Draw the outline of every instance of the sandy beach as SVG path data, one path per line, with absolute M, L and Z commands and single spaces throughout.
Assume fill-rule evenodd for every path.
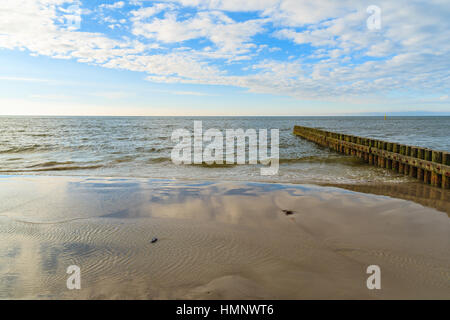
M 0 176 L 0 299 L 7 299 L 313 299 L 450 299 L 450 220 L 446 213 L 411 201 L 329 187 L 306 185 L 230 182 L 200 182 L 170 180 L 111 178 Z M 381 270 L 381 290 L 369 290 L 366 285 L 368 265 L 379 265 Z M 81 270 L 81 290 L 68 290 L 66 267 L 77 264 Z M 153 237 L 159 240 L 151 244 Z

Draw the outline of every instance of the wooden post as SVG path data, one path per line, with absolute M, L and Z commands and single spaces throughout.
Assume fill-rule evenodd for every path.
M 386 159 L 385 165 L 386 169 L 392 169 L 392 160 L 390 159 Z
M 389 142 L 387 144 L 387 151 L 392 152 L 393 150 L 393 143 Z
M 450 153 L 446 152 L 443 152 L 442 155 L 442 164 L 449 166 L 450 166 Z
M 410 169 L 409 173 L 410 177 L 417 178 L 418 178 L 418 168 L 414 166 L 411 166 Z
M 417 179 L 420 181 L 424 181 L 424 170 L 421 168 L 417 168 Z
M 395 143 L 394 142 L 392 152 L 397 153 L 401 152 L 400 151 L 400 147 L 399 144 Z
M 424 170 L 424 183 L 429 184 L 431 183 L 431 172 L 427 170 Z
M 439 187 L 441 187 L 442 183 L 442 176 L 444 175 L 436 174 L 436 178 L 434 186 Z
M 443 152 L 436 151 L 432 151 L 432 162 L 441 163 L 442 163 L 442 160 Z
M 445 189 L 450 189 L 450 175 L 443 174 L 442 177 L 442 188 Z
M 409 175 L 410 170 L 410 166 L 407 164 L 405 164 L 404 167 L 404 173 L 405 175 Z
M 405 145 L 392 142 L 384 141 L 339 133 L 332 132 L 319 129 L 299 126 L 294 126 L 294 134 L 341 153 L 355 156 L 372 165 L 392 169 L 400 173 L 416 178 L 434 186 L 445 188 L 449 188 L 450 172 L 450 152 L 437 151 L 425 148 Z
M 418 153 L 417 157 L 420 159 L 424 159 L 425 154 L 425 150 L 422 148 L 416 148 L 418 149 Z

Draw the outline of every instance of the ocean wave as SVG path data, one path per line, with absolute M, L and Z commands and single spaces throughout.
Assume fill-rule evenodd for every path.
M 204 162 L 200 164 L 193 164 L 195 163 L 187 164 L 184 165 L 188 166 L 194 166 L 208 168 L 229 168 L 237 166 L 237 164 L 225 164 L 227 163 L 219 164 L 215 164 L 217 163 L 212 164 L 208 164 Z M 161 163 L 168 162 L 172 163 L 172 159 L 168 157 L 158 157 L 156 158 L 152 158 L 147 160 L 147 163 L 152 164 L 157 164 Z
M 207 168 L 231 168 L 236 166 L 239 164 L 225 164 L 227 163 L 219 164 L 215 163 L 211 164 L 208 164 L 204 162 L 201 164 L 190 164 L 190 166 L 197 166 Z
M 113 160 L 114 163 L 116 163 L 131 162 L 133 161 L 137 158 L 134 156 L 123 156 L 125 157 L 121 157 Z
M 42 150 L 43 145 L 35 144 L 34 145 L 26 146 L 18 146 L 12 147 L 8 149 L 4 150 L 0 150 L 0 154 L 8 154 L 21 153 L 32 152 L 40 150 Z
M 24 168 L 26 169 L 18 170 L 0 170 L 0 173 L 22 173 L 33 172 L 54 171 L 60 171 L 77 170 L 81 170 L 96 169 L 104 167 L 103 165 L 89 165 L 87 166 L 70 166 L 50 167 L 44 168 L 30 169 Z
M 155 158 L 151 158 L 147 160 L 147 163 L 155 164 L 157 163 L 170 162 L 172 161 L 171 158 L 165 157 L 159 157 Z
M 159 152 L 167 150 L 172 150 L 172 147 L 170 146 L 165 146 L 160 147 L 153 147 L 149 148 L 143 147 L 137 147 L 134 149 L 138 152 L 144 153 L 148 153 Z
M 51 167 L 65 165 L 71 164 L 75 163 L 72 161 L 62 162 L 52 161 L 48 161 L 50 162 L 46 162 L 26 167 L 29 168 L 46 167 Z
M 50 137 L 53 135 L 46 133 L 36 133 L 34 134 L 30 134 L 27 136 L 36 137 Z

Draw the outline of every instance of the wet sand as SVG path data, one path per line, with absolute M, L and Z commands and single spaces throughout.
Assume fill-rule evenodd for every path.
M 411 181 L 413 182 L 389 183 L 383 183 L 349 184 L 328 184 L 323 186 L 332 186 L 358 192 L 378 195 L 382 195 L 412 201 L 425 206 L 433 208 L 446 213 L 450 216 L 450 190 L 438 188 L 425 184 L 419 181 Z
M 251 183 L 190 182 L 163 180 L 63 177 L 0 176 L 0 299 L 12 299 L 284 299 L 450 299 L 450 220 L 447 214 L 411 201 L 329 187 L 302 185 Z M 81 267 L 81 290 L 68 290 L 66 269 L 70 264 Z M 368 290 L 366 269 L 370 264 L 381 267 L 381 290 Z M 153 237 L 158 237 L 157 243 L 150 243 Z

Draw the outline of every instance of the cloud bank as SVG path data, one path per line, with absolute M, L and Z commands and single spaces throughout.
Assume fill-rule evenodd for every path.
M 380 8 L 381 28 L 375 30 L 368 28 L 367 21 L 370 16 L 366 9 L 372 2 L 339 1 L 259 0 L 241 1 L 235 0 L 115 1 L 41 0 L 1 0 L 0 5 L 0 49 L 25 50 L 31 54 L 47 56 L 57 59 L 70 59 L 103 67 L 142 72 L 146 80 L 155 82 L 237 86 L 252 92 L 284 95 L 301 99 L 318 99 L 333 100 L 374 98 L 425 97 L 434 103 L 448 103 L 450 59 L 450 6 L 447 1 L 377 1 L 376 6 Z

